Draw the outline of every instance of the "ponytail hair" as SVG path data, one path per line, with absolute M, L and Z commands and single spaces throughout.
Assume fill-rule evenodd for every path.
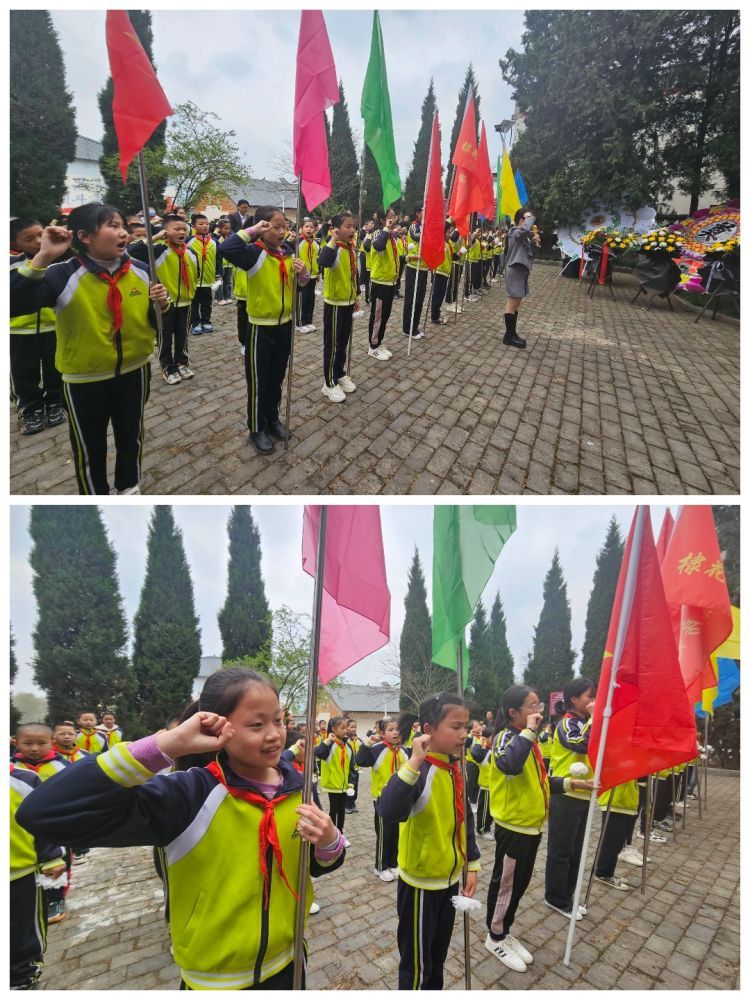
M 338 724 L 343 721 L 348 721 L 342 716 L 334 716 L 329 719 L 327 726 L 327 731 L 329 735 L 333 732 L 334 727 Z
M 580 676 L 568 682 L 563 689 L 564 705 L 566 710 L 572 710 L 572 699 L 584 694 L 587 690 L 596 688 L 594 682 L 585 676 Z
M 180 723 L 184 722 L 200 711 L 210 712 L 226 717 L 235 710 L 246 690 L 253 683 L 267 686 L 278 696 L 278 691 L 268 678 L 252 669 L 244 667 L 226 667 L 218 670 L 209 676 L 205 683 L 199 698 L 188 705 L 180 716 Z M 182 756 L 175 759 L 175 770 L 187 770 L 193 767 L 204 767 L 217 755 L 212 752 Z
M 384 735 L 386 729 L 389 724 L 395 721 L 391 716 L 386 716 L 382 718 L 375 721 L 375 727 L 377 731 L 380 735 Z

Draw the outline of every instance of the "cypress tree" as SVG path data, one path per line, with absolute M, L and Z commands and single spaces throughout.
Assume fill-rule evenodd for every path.
M 363 202 L 363 220 L 367 221 L 375 210 L 383 211 L 383 193 L 379 170 L 370 148 L 366 145 L 364 158 Z
M 572 679 L 575 654 L 572 648 L 571 613 L 567 593 L 567 587 L 563 577 L 557 548 L 551 566 L 546 576 L 543 591 L 543 605 L 539 620 L 534 632 L 533 652 L 524 674 L 524 683 L 535 688 L 543 700 L 547 699 L 550 692 L 561 689 L 568 680 Z
M 491 684 L 488 688 L 489 707 L 496 713 L 501 700 L 503 692 L 515 683 L 513 657 L 507 641 L 507 624 L 499 592 L 495 598 L 491 609 L 489 626 L 490 634 L 491 662 Z
M 11 628 L 10 635 L 10 662 L 9 681 L 11 688 L 17 675 L 18 667 L 15 651 L 15 637 Z M 13 703 L 13 698 L 11 692 L 10 701 L 10 731 L 13 735 L 20 720 L 20 713 Z
M 331 171 L 332 187 L 331 199 L 337 210 L 348 210 L 356 214 L 358 208 L 359 186 L 359 165 L 352 132 L 348 107 L 346 102 L 343 85 L 340 80 L 339 85 L 339 101 L 333 108 L 329 149 L 329 159 Z
M 193 682 L 200 670 L 200 632 L 194 604 L 193 586 L 183 544 L 182 531 L 176 526 L 171 506 L 159 506 L 154 508 L 148 531 L 146 574 L 134 622 L 133 667 L 135 681 L 134 704 L 138 719 L 136 727 L 150 733 L 164 725 L 164 720 L 178 711 L 191 700 Z
M 430 151 L 433 117 L 437 108 L 434 90 L 434 82 L 431 78 L 427 93 L 423 101 L 422 107 L 420 128 L 414 147 L 412 165 L 404 186 L 403 203 L 407 211 L 411 212 L 415 205 L 421 203 L 423 199 Z
M 12 215 L 30 217 L 46 224 L 59 213 L 65 195 L 67 166 L 75 157 L 76 131 L 74 107 L 71 94 L 67 91 L 63 58 L 57 34 L 54 29 L 49 10 L 11 10 L 10 15 L 10 208 Z
M 239 505 L 233 508 L 228 522 L 229 552 L 228 583 L 226 600 L 218 615 L 218 622 L 222 638 L 222 660 L 235 661 L 250 657 L 269 658 L 272 635 L 271 617 L 262 578 L 260 536 L 249 506 Z
M 33 545 L 30 557 L 38 617 L 33 635 L 35 654 L 33 665 L 35 681 L 46 693 L 49 719 L 70 718 L 78 711 L 87 708 L 97 711 L 111 706 L 127 725 L 125 698 L 130 683 L 130 670 L 125 652 L 127 630 L 116 573 L 116 556 L 106 534 L 99 509 L 94 506 L 36 505 L 31 508 L 30 531 Z
M 470 627 L 469 651 L 469 672 L 468 679 L 475 708 L 483 715 L 489 709 L 495 710 L 492 670 L 492 649 L 490 627 L 481 597 L 476 606 L 473 620 Z
M 610 521 L 607 535 L 604 543 L 597 556 L 596 565 L 587 611 L 585 639 L 582 651 L 581 674 L 597 683 L 600 673 L 624 548 L 624 544 L 617 521 L 613 515 Z
M 113 88 L 113 78 L 109 77 L 97 97 L 103 124 L 102 155 L 99 162 L 102 176 L 106 184 L 105 201 L 122 209 L 127 213 L 140 211 L 142 205 L 139 183 L 137 158 L 130 165 L 127 176 L 127 183 L 123 185 L 118 163 L 119 151 L 112 114 Z M 151 10 L 132 10 L 127 12 L 132 25 L 154 69 L 152 19 Z M 154 207 L 162 205 L 166 180 L 156 169 L 149 170 L 149 199 Z M 163 151 L 166 133 L 166 121 L 158 125 L 143 148 L 156 151 L 159 161 L 163 160 Z
M 467 97 L 471 86 L 474 95 L 477 129 L 479 128 L 480 110 L 480 98 L 472 64 L 470 63 L 462 86 L 459 92 L 456 113 L 450 140 L 448 168 L 446 174 L 446 198 L 449 191 L 454 169 L 451 161 L 454 154 L 466 107 Z M 477 130 L 477 143 L 480 134 Z
M 404 603 L 405 607 L 405 616 L 400 638 L 400 662 L 401 678 L 400 709 L 416 710 L 418 706 L 419 675 L 429 672 L 432 648 L 431 617 L 428 609 L 425 579 L 418 550 L 415 545 L 413 558 L 408 577 L 407 591 Z

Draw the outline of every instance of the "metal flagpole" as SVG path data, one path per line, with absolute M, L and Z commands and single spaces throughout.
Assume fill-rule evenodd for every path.
M 648 852 L 653 822 L 653 818 L 655 807 L 655 797 L 653 781 L 655 781 L 652 775 L 648 775 L 647 780 L 646 815 L 644 826 L 644 843 L 643 862 L 641 876 L 641 895 L 645 895 Z
M 676 802 L 676 789 L 674 768 L 671 768 L 672 798 L 672 809 L 673 831 L 673 835 L 676 842 L 677 836 Z
M 633 602 L 640 560 L 645 516 L 645 506 L 638 505 L 629 560 L 623 591 L 623 597 L 615 644 L 609 687 L 602 720 L 602 728 L 594 775 L 594 790 L 591 795 L 570 921 L 564 959 L 564 964 L 569 967 L 584 873 L 584 867 L 591 830 L 593 815 L 603 762 L 610 719 L 612 712 L 612 703 L 616 679 L 619 668 Z
M 328 507 L 324 504 L 321 508 L 316 563 L 311 640 L 310 667 L 308 682 L 306 714 L 307 733 L 305 741 L 303 780 L 303 803 L 308 804 L 312 801 L 312 781 L 314 765 L 314 727 L 316 711 L 320 641 L 321 615 L 323 587 L 327 516 Z M 300 858 L 298 882 L 294 948 L 294 971 L 293 990 L 301 990 L 305 965 L 304 944 L 304 929 L 307 913 L 306 894 L 309 863 L 310 845 L 300 838 Z
M 696 770 L 696 784 L 695 786 L 698 800 L 699 820 L 703 819 L 702 793 L 701 786 L 702 782 L 701 765 L 701 756 L 700 753 L 694 765 Z
M 681 774 L 681 781 L 680 783 L 683 789 L 682 794 L 683 794 L 682 803 L 683 808 L 682 813 L 682 829 L 685 833 L 686 825 L 687 799 L 687 791 L 689 767 L 686 765 L 684 770 Z
M 425 218 L 424 212 L 427 193 L 427 187 L 430 175 L 432 156 L 432 140 L 430 146 L 430 153 L 428 160 L 423 199 L 422 203 L 423 209 L 423 219 L 420 228 L 420 235 L 418 251 L 418 257 L 414 284 L 411 315 L 409 329 L 409 339 L 407 349 L 407 357 L 410 357 L 413 333 L 414 320 L 420 273 L 421 252 Z M 431 130 L 431 136 L 434 129 L 435 113 L 433 114 L 433 127 Z
M 138 154 L 139 181 L 143 214 L 146 231 L 146 239 L 151 283 L 157 283 L 156 263 L 153 245 L 153 235 L 150 221 L 147 188 L 147 180 L 146 169 L 142 149 Z M 154 303 L 154 310 L 160 346 L 163 332 L 162 311 L 159 303 Z
M 599 861 L 609 819 L 614 790 L 611 790 L 606 810 L 604 814 L 593 865 L 590 873 L 586 895 L 584 902 L 584 907 L 588 907 L 595 872 Z
M 295 334 L 297 315 L 297 296 L 298 286 L 296 272 L 292 266 L 292 326 L 287 377 L 286 410 L 284 445 L 284 451 L 288 449 L 290 429 L 292 384 Z M 301 173 L 297 178 L 297 218 L 295 228 L 295 259 L 299 258 L 299 239 L 300 221 L 302 212 L 301 207 Z
M 465 989 L 472 990 L 471 971 L 471 956 L 470 951 L 471 939 L 469 914 L 464 911 L 463 918 L 464 943 Z M 466 845 L 466 855 L 468 855 L 468 811 L 470 807 L 468 800 L 468 796 L 466 780 L 466 767 L 465 746 L 461 749 L 460 764 L 462 779 L 463 801 Z M 463 672 L 462 645 L 460 641 L 457 648 L 457 692 L 459 697 L 463 699 Z M 462 885 L 466 884 L 468 873 L 468 858 L 466 856 L 462 872 Z
M 709 752 L 708 748 L 709 730 L 709 716 L 707 712 L 705 717 L 704 742 L 704 752 L 705 756 L 704 769 L 704 795 L 703 800 L 706 811 L 708 807 L 708 797 L 707 793 L 708 779 L 708 768 Z

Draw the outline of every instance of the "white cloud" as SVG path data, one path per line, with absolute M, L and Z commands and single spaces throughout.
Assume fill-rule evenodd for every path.
M 489 607 L 499 589 L 507 617 L 509 644 L 520 676 L 542 605 L 542 586 L 556 546 L 559 550 L 572 610 L 573 647 L 579 653 L 584 640 L 585 617 L 597 553 L 604 540 L 610 517 L 614 514 L 626 536 L 634 507 L 603 504 L 572 505 L 518 505 L 518 529 L 505 546 L 483 597 Z M 220 654 L 221 643 L 216 616 L 225 599 L 227 570 L 226 527 L 230 506 L 210 505 L 174 505 L 175 519 L 181 528 L 193 580 L 204 654 Z M 287 605 L 299 612 L 312 610 L 313 581 L 301 569 L 302 507 L 277 500 L 273 505 L 256 504 L 251 507 L 261 535 L 263 577 L 271 608 Z M 419 549 L 431 600 L 432 537 L 432 507 L 393 505 L 381 506 L 386 565 L 392 598 L 391 641 L 397 650 L 403 621 L 407 576 L 415 544 Z M 33 653 L 31 636 L 36 610 L 28 558 L 31 546 L 28 530 L 28 507 L 11 506 L 11 615 L 20 669 L 15 691 L 33 689 L 30 665 Z M 104 522 L 117 554 L 117 572 L 129 623 L 137 610 L 145 570 L 147 525 L 152 511 L 149 506 L 107 506 L 103 511 Z M 384 650 L 353 668 L 346 679 L 363 684 L 388 679 L 389 650 Z M 664 507 L 651 508 L 655 533 L 659 531 Z
M 237 142 L 255 176 L 276 176 L 273 155 L 291 137 L 299 11 L 276 12 L 224 11 L 153 11 L 154 55 L 158 76 L 173 105 L 190 99 L 204 110 L 220 114 L 223 128 L 237 131 Z M 469 62 L 473 61 L 487 127 L 491 161 L 501 152 L 499 138 L 491 126 L 512 114 L 511 92 L 499 73 L 498 58 L 520 43 L 523 16 L 521 11 L 385 11 L 381 13 L 397 153 L 403 182 L 407 175 L 420 121 L 421 107 L 431 76 L 434 80 L 443 138 L 443 162 L 445 166 L 458 95 Z M 100 139 L 102 127 L 96 96 L 109 75 L 104 36 L 104 11 L 55 11 L 51 14 L 63 48 L 68 86 L 74 97 L 79 133 Z M 337 70 L 343 82 L 354 132 L 361 134 L 359 101 L 369 54 L 372 11 L 327 11 L 325 15 Z

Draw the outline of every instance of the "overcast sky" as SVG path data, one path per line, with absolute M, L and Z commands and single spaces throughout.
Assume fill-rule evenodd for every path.
M 172 106 L 188 100 L 221 117 L 221 127 L 235 130 L 241 152 L 254 177 L 279 177 L 273 156 L 291 139 L 299 10 L 268 12 L 232 11 L 153 11 L 154 55 L 159 79 Z M 422 102 L 433 76 L 442 132 L 445 166 L 458 95 L 469 61 L 474 63 L 492 163 L 501 151 L 500 137 L 492 127 L 513 113 L 510 88 L 503 81 L 497 61 L 511 47 L 519 48 L 523 27 L 523 11 L 381 11 L 396 148 L 403 183 L 407 176 L 420 120 Z M 74 97 L 79 134 L 101 140 L 102 126 L 96 96 L 109 74 L 105 43 L 104 11 L 51 11 L 65 58 L 67 85 Z M 370 49 L 372 10 L 324 12 L 338 75 L 343 82 L 353 130 L 361 134 L 360 97 Z
M 584 640 L 585 617 L 597 552 L 604 541 L 610 516 L 615 515 L 626 537 L 634 510 L 633 506 L 572 505 L 518 506 L 518 528 L 506 544 L 483 596 L 488 607 L 499 590 L 505 608 L 509 641 L 518 676 L 522 671 L 542 605 L 542 585 L 555 550 L 558 546 L 571 606 L 574 650 L 579 654 Z M 204 655 L 221 655 L 221 642 L 216 616 L 225 599 L 227 567 L 226 523 L 231 507 L 214 505 L 174 505 L 175 519 L 181 528 L 194 584 Z M 261 534 L 263 578 L 271 609 L 286 605 L 296 611 L 311 612 L 313 581 L 301 569 L 302 507 L 277 500 L 271 505 L 256 504 L 251 507 Z M 415 544 L 421 555 L 430 601 L 432 561 L 432 507 L 399 505 L 381 507 L 387 574 L 392 597 L 391 642 L 397 650 L 403 621 L 407 576 Z M 14 691 L 35 691 L 30 663 L 33 656 L 32 635 L 36 612 L 28 560 L 31 544 L 28 532 L 29 507 L 11 505 L 11 617 L 20 669 Z M 128 622 L 133 623 L 145 572 L 147 527 L 152 506 L 106 506 L 102 516 L 117 556 L 117 569 Z M 388 664 L 394 661 L 395 650 L 387 648 L 350 670 L 344 679 L 356 683 L 375 683 L 391 679 Z M 652 507 L 653 530 L 658 534 L 665 507 Z

